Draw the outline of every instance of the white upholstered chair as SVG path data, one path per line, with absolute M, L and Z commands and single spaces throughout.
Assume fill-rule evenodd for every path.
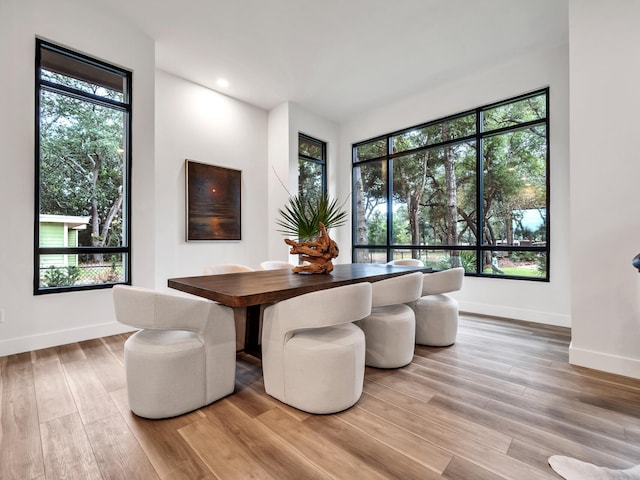
M 272 261 L 267 261 L 261 262 L 260 267 L 261 270 L 269 270 L 286 269 L 290 269 L 294 268 L 294 265 L 288 262 L 275 260 L 270 260 Z
M 240 351 L 244 349 L 246 329 L 246 322 L 247 312 L 246 307 L 234 307 L 234 319 L 236 331 L 236 351 Z M 205 275 L 214 275 L 236 273 L 251 272 L 255 270 L 247 266 L 239 264 L 210 264 L 205 267 L 204 272 Z
M 388 262 L 387 261 L 387 265 L 414 266 L 424 266 L 424 264 L 421 260 L 417 259 L 395 259 L 397 260 L 392 260 Z
M 372 283 L 372 309 L 370 315 L 355 323 L 364 331 L 366 342 L 366 365 L 379 368 L 398 368 L 409 364 L 413 358 L 415 343 L 415 313 L 406 303 L 417 300 L 421 296 L 423 273 L 417 272 Z
M 235 385 L 235 334 L 233 312 L 231 308 L 207 300 L 172 295 L 138 287 L 115 285 L 112 290 L 117 321 L 141 329 L 125 341 L 125 366 L 130 409 L 141 417 L 157 419 L 175 416 L 200 408 L 233 392 Z
M 445 294 L 456 291 L 461 290 L 465 271 L 463 266 L 424 275 L 422 297 L 412 304 L 415 312 L 416 320 L 416 343 L 421 345 L 436 346 L 449 346 L 455 343 L 457 334 L 458 322 L 458 301 Z
M 254 270 L 247 266 L 239 264 L 210 264 L 205 267 L 204 272 L 205 275 L 211 275 L 233 273 L 250 272 Z
M 310 413 L 325 414 L 345 410 L 357 402 L 362 393 L 364 376 L 365 340 L 362 330 L 351 323 L 369 315 L 371 307 L 371 285 L 366 282 L 313 292 L 282 301 L 267 307 L 264 312 L 262 339 L 262 358 L 264 383 L 266 393 L 291 406 Z

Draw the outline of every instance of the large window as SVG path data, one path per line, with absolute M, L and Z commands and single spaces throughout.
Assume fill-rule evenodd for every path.
M 417 258 L 437 270 L 461 266 L 471 275 L 522 279 L 549 280 L 549 232 L 548 164 L 549 160 L 548 126 L 548 88 L 362 142 L 353 145 L 353 261 L 382 263 L 399 258 Z
M 299 134 L 298 148 L 298 196 L 305 202 L 309 201 L 315 203 L 317 199 L 326 194 L 326 143 L 303 134 Z
M 131 73 L 121 69 L 42 41 L 36 40 L 35 181 L 35 226 L 34 293 L 39 294 L 82 289 L 110 287 L 114 284 L 129 282 L 130 270 L 129 188 L 131 120 Z

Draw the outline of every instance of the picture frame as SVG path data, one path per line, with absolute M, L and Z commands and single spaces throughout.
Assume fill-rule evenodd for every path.
M 186 206 L 186 241 L 233 240 L 241 240 L 241 171 L 185 159 Z

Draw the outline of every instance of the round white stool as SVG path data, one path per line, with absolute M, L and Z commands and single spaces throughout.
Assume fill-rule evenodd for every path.
M 396 304 L 372 308 L 372 313 L 364 319 L 355 323 L 364 331 L 366 340 L 366 350 L 365 365 L 380 368 L 399 368 L 408 364 L 413 360 L 415 340 L 415 316 L 413 310 L 405 304 Z
M 146 329 L 137 332 L 126 340 L 124 347 L 127 383 L 130 409 L 138 416 L 155 419 L 176 416 L 199 408 L 206 404 L 205 365 L 205 347 L 194 332 L 179 330 L 156 330 Z
M 416 344 L 431 346 L 449 346 L 455 343 L 457 334 L 458 320 L 458 303 L 455 299 L 443 294 L 437 294 L 424 296 L 417 300 L 414 305 L 416 325 L 415 340 Z
M 365 339 L 363 332 L 352 323 L 322 328 L 298 330 L 284 345 L 284 376 L 287 385 L 294 385 L 296 388 L 285 388 L 287 404 L 304 411 L 317 414 L 332 413 L 347 409 L 358 401 L 362 393 L 364 374 L 364 361 Z

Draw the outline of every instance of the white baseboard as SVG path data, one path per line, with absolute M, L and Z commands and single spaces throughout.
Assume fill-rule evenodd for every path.
M 573 341 L 569 348 L 569 360 L 570 364 L 630 377 L 640 379 L 640 360 L 599 352 L 591 351 L 573 347 Z
M 533 322 L 564 327 L 571 327 L 571 320 L 570 315 L 531 310 L 491 304 L 484 304 L 471 302 L 459 301 L 459 311 L 482 315 L 506 318 L 517 320 Z
M 4 356 L 36 350 L 92 339 L 134 331 L 132 327 L 115 322 L 109 322 L 107 323 L 92 325 L 80 328 L 48 332 L 31 336 L 18 337 L 0 341 L 0 356 Z

